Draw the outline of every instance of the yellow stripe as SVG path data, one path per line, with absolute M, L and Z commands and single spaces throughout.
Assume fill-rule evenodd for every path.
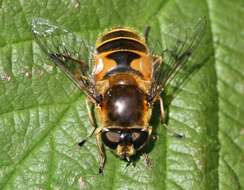
M 112 34 L 110 33 L 122 31 L 134 33 L 134 34 L 138 35 L 138 37 L 142 38 L 139 34 L 131 29 L 127 28 L 117 28 L 110 30 L 110 31 L 103 34 L 103 36 L 107 35 L 108 34 Z
M 97 42 L 96 44 L 96 48 L 98 48 L 106 43 L 111 42 L 115 40 L 123 39 L 128 40 L 132 40 L 137 42 L 146 47 L 147 50 L 147 46 L 144 40 L 142 41 L 138 40 L 134 38 L 128 37 L 117 37 L 115 38 L 114 38 L 104 41 L 101 43 Z
M 149 54 L 147 53 L 134 50 L 122 49 L 118 49 L 120 50 L 114 50 L 101 53 L 98 54 L 105 57 L 108 55 L 116 52 L 125 52 L 123 51 L 131 52 L 137 54 L 141 56 L 144 56 L 145 54 Z

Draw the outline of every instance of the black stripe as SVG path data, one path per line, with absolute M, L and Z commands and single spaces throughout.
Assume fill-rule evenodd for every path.
M 102 45 L 98 47 L 97 48 L 97 52 L 100 53 L 108 51 L 110 51 L 122 49 L 134 50 L 138 51 L 145 52 L 147 51 L 145 46 L 142 44 L 132 39 L 126 39 L 120 38 L 122 39 L 117 39 L 107 42 Z
M 117 51 L 112 53 L 108 55 L 107 54 L 107 58 L 115 60 L 118 66 L 122 66 L 122 65 L 126 66 L 130 66 L 130 63 L 135 59 L 137 59 L 141 57 L 140 55 L 132 52 L 126 51 Z
M 143 76 L 140 72 L 136 70 L 131 68 L 132 67 L 115 67 L 117 68 L 110 70 L 112 71 L 107 72 L 105 76 L 104 75 L 104 79 L 105 79 L 116 73 L 133 73 L 137 75 L 142 77 Z
M 114 30 L 116 31 L 112 31 L 106 34 L 102 37 L 100 41 L 103 42 L 110 39 L 118 37 L 129 37 L 139 40 L 142 38 L 137 34 L 131 31 L 119 30 Z

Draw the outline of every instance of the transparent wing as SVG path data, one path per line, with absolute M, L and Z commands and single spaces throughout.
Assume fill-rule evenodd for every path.
M 162 42 L 156 41 L 156 42 L 149 38 L 149 47 L 151 47 L 153 55 L 157 55 L 162 57 L 162 62 L 156 61 L 155 62 L 153 70 L 153 75 L 154 81 L 151 89 L 150 96 L 151 100 L 160 95 L 163 90 L 167 91 L 168 88 L 173 84 L 177 85 L 182 84 L 189 75 L 191 73 L 196 69 L 200 67 L 202 63 L 196 64 L 190 64 L 189 59 L 192 55 L 199 45 L 204 34 L 206 26 L 206 18 L 201 18 L 192 26 L 188 26 L 180 27 L 179 25 L 173 24 L 165 28 L 164 29 L 162 34 L 163 38 Z
M 74 34 L 53 24 L 46 20 L 41 18 L 38 18 L 32 21 L 32 32 L 36 41 L 41 49 L 72 81 L 90 98 L 96 102 L 100 101 L 100 95 L 96 92 L 94 83 L 90 73 L 91 73 L 91 53 L 93 53 L 93 49 L 84 41 L 80 39 Z

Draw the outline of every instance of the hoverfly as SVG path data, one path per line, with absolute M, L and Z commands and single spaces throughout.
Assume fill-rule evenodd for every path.
M 177 79 L 178 73 L 182 72 L 187 66 L 188 59 L 199 44 L 204 32 L 205 20 L 200 20 L 188 33 L 187 29 L 182 39 L 177 39 L 173 42 L 165 43 L 166 47 L 157 52 L 153 52 L 150 43 L 151 42 L 153 47 L 157 47 L 156 43 L 152 42 L 148 38 L 148 30 L 142 35 L 133 29 L 125 27 L 120 27 L 114 28 L 104 33 L 98 37 L 94 50 L 90 50 L 84 40 L 80 40 L 76 35 L 68 31 L 50 23 L 46 20 L 42 19 L 35 19 L 32 24 L 32 31 L 36 41 L 45 54 L 74 82 L 77 87 L 85 93 L 86 97 L 86 102 L 90 124 L 94 127 L 100 158 L 100 162 L 99 173 L 102 173 L 105 163 L 105 152 L 104 145 L 110 149 L 119 157 L 130 162 L 132 156 L 145 147 L 151 139 L 153 128 L 150 124 L 153 106 L 158 101 L 160 106 L 161 117 L 165 118 L 162 94 L 170 85 L 171 81 Z M 96 128 L 95 119 L 92 113 L 94 106 L 98 116 L 100 126 Z

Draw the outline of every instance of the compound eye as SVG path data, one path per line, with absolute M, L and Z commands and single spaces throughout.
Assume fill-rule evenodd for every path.
M 111 131 L 107 131 L 109 132 L 103 132 L 101 136 L 102 140 L 106 146 L 112 149 L 115 149 L 119 143 L 120 141 L 120 134 L 117 132 Z
M 145 131 L 134 131 L 136 132 L 132 132 L 132 141 L 135 149 L 137 150 L 143 147 L 147 141 L 148 137 L 148 133 Z

